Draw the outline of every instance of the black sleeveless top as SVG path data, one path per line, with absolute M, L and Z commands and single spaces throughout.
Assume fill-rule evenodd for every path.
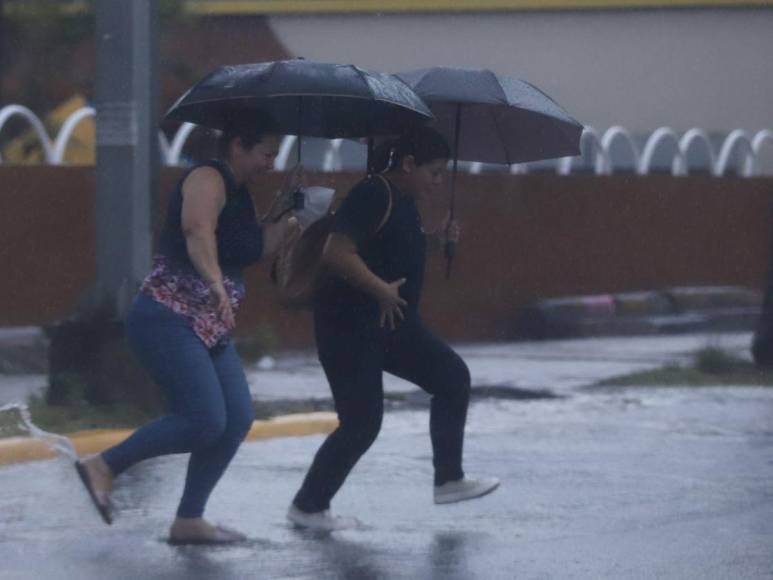
M 400 295 L 409 304 L 404 310 L 408 316 L 417 314 L 424 278 L 426 243 L 420 216 L 413 199 L 404 194 L 392 183 L 392 209 L 389 219 L 382 228 L 378 229 L 386 214 L 389 204 L 389 193 L 381 178 L 368 178 L 355 186 L 347 196 L 336 213 L 333 231 L 348 235 L 357 245 L 359 255 L 373 273 L 389 283 L 405 277 L 406 281 L 400 288 Z M 332 275 L 316 295 L 315 308 L 320 314 L 327 313 L 371 321 L 377 320 L 378 306 L 375 300 L 363 291 L 352 286 L 340 277 Z
M 200 167 L 207 166 L 215 168 L 224 179 L 226 187 L 226 202 L 218 218 L 216 233 L 219 265 L 224 275 L 241 279 L 241 270 L 259 260 L 263 249 L 263 239 L 261 226 L 258 222 L 252 199 L 245 186 L 238 187 L 228 167 L 221 161 L 213 160 L 195 166 L 188 171 L 178 183 L 169 201 L 165 223 L 160 235 L 158 252 L 167 259 L 170 269 L 184 273 L 197 273 L 187 252 L 187 247 L 182 228 L 182 207 L 183 201 L 182 184 L 192 171 Z

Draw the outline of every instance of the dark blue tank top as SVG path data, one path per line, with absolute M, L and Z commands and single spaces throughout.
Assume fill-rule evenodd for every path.
M 225 276 L 241 278 L 242 269 L 258 261 L 262 255 L 263 245 L 262 229 L 258 222 L 252 199 L 245 186 L 238 187 L 228 167 L 217 159 L 198 165 L 188 170 L 178 183 L 169 201 L 166 218 L 159 240 L 159 253 L 165 257 L 173 270 L 188 273 L 196 273 L 188 253 L 182 226 L 183 183 L 193 170 L 203 166 L 214 167 L 223 178 L 226 186 L 226 202 L 218 218 L 216 233 L 219 265 Z

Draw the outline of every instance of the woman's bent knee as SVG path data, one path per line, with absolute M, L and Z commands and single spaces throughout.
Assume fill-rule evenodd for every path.
M 471 377 L 469 369 L 465 362 L 459 358 L 457 364 L 453 365 L 449 365 L 447 375 L 441 379 L 445 388 L 438 392 L 445 393 L 447 397 L 462 402 L 466 402 L 469 400 L 471 391 Z
M 364 452 L 371 446 L 376 439 L 381 429 L 383 415 L 360 418 L 353 420 L 342 420 L 339 429 L 344 433 L 346 433 L 347 437 L 350 441 Z
M 228 432 L 232 433 L 240 441 L 244 439 L 252 426 L 255 416 L 255 415 L 252 405 L 247 408 L 239 411 L 238 413 L 229 415 L 228 422 Z
M 215 444 L 222 438 L 226 431 L 227 424 L 224 417 L 210 416 L 211 417 L 202 418 L 192 422 L 191 427 L 191 432 L 192 446 L 196 449 L 206 448 Z

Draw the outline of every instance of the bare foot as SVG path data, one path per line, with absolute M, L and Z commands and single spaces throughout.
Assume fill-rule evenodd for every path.
M 176 545 L 191 544 L 226 544 L 240 542 L 246 540 L 246 536 L 241 533 L 222 526 L 213 525 L 202 518 L 187 518 L 177 517 L 170 529 L 169 536 L 169 543 Z

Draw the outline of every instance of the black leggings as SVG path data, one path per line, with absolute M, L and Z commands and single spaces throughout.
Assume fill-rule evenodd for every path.
M 460 356 L 428 330 L 416 315 L 409 315 L 394 332 L 381 331 L 347 321 L 331 319 L 316 313 L 315 330 L 319 358 L 331 387 L 340 424 L 321 446 L 294 501 L 295 506 L 306 512 L 325 511 L 354 466 L 375 440 L 380 430 L 383 416 L 383 393 L 382 372 L 386 371 L 417 385 L 432 395 L 430 415 L 430 430 L 436 486 L 463 477 L 462 458 L 464 431 L 470 391 L 470 376 L 468 368 Z

